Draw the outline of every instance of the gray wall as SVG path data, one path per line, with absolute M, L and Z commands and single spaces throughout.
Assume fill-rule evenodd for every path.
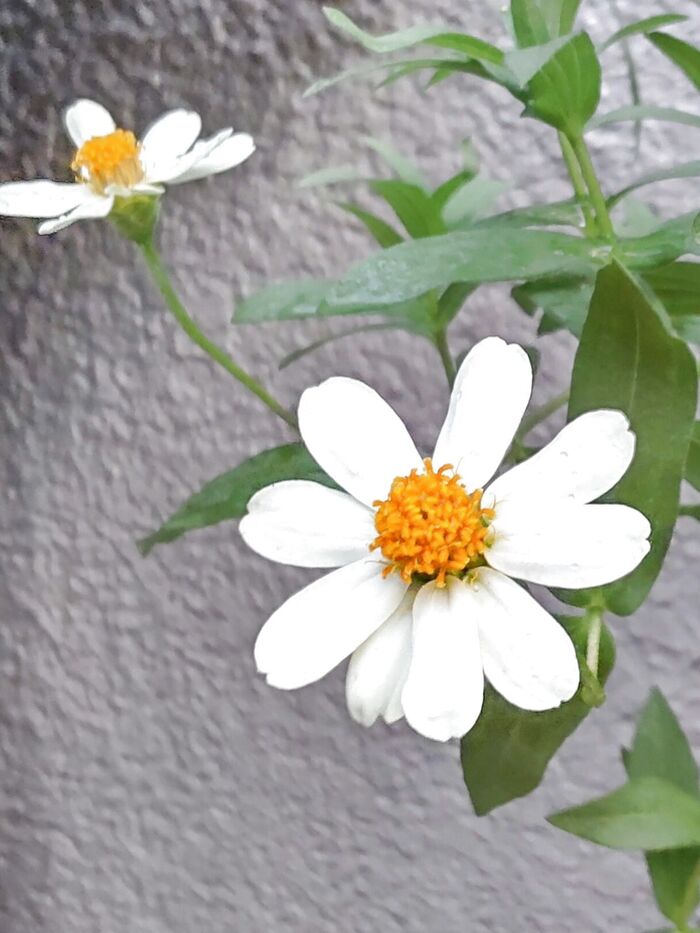
M 594 849 L 547 827 L 544 814 L 610 788 L 622 778 L 617 748 L 630 737 L 633 717 L 654 682 L 666 691 L 700 750 L 697 618 L 700 546 L 691 526 L 680 527 L 652 599 L 635 619 L 614 622 L 621 657 L 605 705 L 567 744 L 538 793 L 480 820 L 473 816 L 462 785 L 456 747 L 430 744 L 402 725 L 365 731 L 348 720 L 340 671 L 304 691 L 287 694 L 268 689 L 253 670 L 252 643 L 267 614 L 311 575 L 269 564 L 245 550 L 233 524 L 198 533 L 141 560 L 133 542 L 207 478 L 287 436 L 258 405 L 199 355 L 166 317 L 133 249 L 105 223 L 90 222 L 50 238 L 38 238 L 27 220 L 1 225 L 3 296 L 0 318 L 3 451 L 0 466 L 3 580 L 0 584 L 0 928 L 3 933 L 210 933 L 269 930 L 354 933 L 634 931 L 657 925 L 640 857 Z M 272 278 L 336 271 L 371 249 L 361 234 L 320 197 L 295 193 L 293 179 L 316 167 L 364 155 L 356 138 L 364 132 L 393 137 L 437 179 L 457 167 L 456 144 L 470 134 L 491 174 L 515 180 L 510 203 L 567 192 L 548 131 L 517 118 L 518 107 L 502 93 L 460 78 L 423 97 L 411 82 L 377 95 L 356 84 L 304 102 L 300 93 L 314 76 L 332 73 L 358 55 L 326 27 L 313 0 L 112 0 L 104 3 L 18 0 L 1 8 L 0 139 L 2 177 L 66 176 L 70 152 L 58 114 L 74 96 L 93 95 L 110 106 L 123 124 L 139 129 L 165 109 L 185 102 L 202 111 L 208 131 L 231 122 L 256 134 L 260 150 L 244 167 L 216 181 L 180 188 L 168 195 L 160 239 L 188 303 L 203 324 L 291 404 L 305 386 L 335 372 L 366 378 L 395 404 L 425 448 L 435 438 L 447 397 L 431 348 L 409 337 L 350 338 L 279 374 L 275 362 L 287 352 L 333 329 L 329 323 L 234 330 L 227 324 L 233 298 Z M 488 38 L 501 38 L 498 9 L 486 0 L 348 0 L 344 8 L 374 28 L 388 29 L 430 16 L 444 17 Z M 696 131 L 654 126 L 635 157 L 630 128 L 597 133 L 593 149 L 611 187 L 647 166 L 693 158 Z M 532 342 L 534 327 L 497 288 L 481 292 L 453 328 L 456 351 L 490 332 Z M 643 85 L 648 100 L 697 108 L 690 87 L 639 39 L 648 72 Z M 565 383 L 573 342 L 559 335 L 540 341 L 545 364 L 535 392 L 540 401 Z M 695 182 L 653 191 L 666 211 L 697 207 Z M 608 106 L 626 102 L 623 63 L 615 52 L 608 55 Z M 595 35 L 603 35 L 610 14 L 606 0 L 588 0 L 583 17 Z M 624 20 L 655 11 L 650 0 L 621 4 Z M 696 22 L 699 14 L 691 0 L 678 0 Z

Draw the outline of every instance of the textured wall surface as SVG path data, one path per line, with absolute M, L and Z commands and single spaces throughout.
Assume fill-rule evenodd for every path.
M 0 413 L 3 441 L 0 462 L 0 931 L 6 933 L 212 933 L 282 930 L 292 933 L 635 932 L 658 924 L 639 856 L 594 849 L 546 826 L 544 814 L 609 788 L 622 779 L 617 747 L 629 739 L 634 714 L 654 682 L 666 691 L 700 750 L 697 572 L 700 546 L 689 525 L 679 527 L 665 571 L 644 611 L 615 625 L 620 657 L 606 704 L 564 747 L 537 793 L 481 821 L 473 816 L 461 782 L 457 748 L 423 741 L 402 724 L 365 731 L 351 722 L 344 708 L 342 671 L 292 695 L 268 689 L 255 674 L 251 645 L 265 617 L 311 574 L 273 566 L 245 550 L 233 524 L 194 534 L 142 560 L 133 543 L 205 479 L 287 436 L 278 423 L 194 350 L 166 316 L 134 252 L 106 223 L 88 222 L 50 238 L 38 238 L 28 220 L 1 222 Z M 178 188 L 169 195 L 160 233 L 163 249 L 189 306 L 204 326 L 292 405 L 305 385 L 337 372 L 373 382 L 396 406 L 426 449 L 434 438 L 447 400 L 431 349 L 411 337 L 358 337 L 334 344 L 279 374 L 276 363 L 285 353 L 333 330 L 331 323 L 234 330 L 227 324 L 233 298 L 272 278 L 336 271 L 371 249 L 365 238 L 318 195 L 295 192 L 294 179 L 330 162 L 368 159 L 357 137 L 366 132 L 394 139 L 436 179 L 457 168 L 457 143 L 471 135 L 489 173 L 512 181 L 511 203 L 567 192 L 549 132 L 518 117 L 508 96 L 463 78 L 423 97 L 410 81 L 378 94 L 356 84 L 302 102 L 301 93 L 313 77 L 332 73 L 359 55 L 325 26 L 317 0 L 17 0 L 0 6 L 0 162 L 2 178 L 67 177 L 71 151 L 60 125 L 60 109 L 76 96 L 95 96 L 137 131 L 168 107 L 186 103 L 203 112 L 207 131 L 232 123 L 255 134 L 260 150 L 246 165 L 218 180 Z M 639 158 L 628 126 L 592 136 L 595 157 L 612 187 L 648 166 L 693 158 L 696 130 L 655 125 L 646 132 Z M 374 28 L 390 29 L 427 17 L 444 18 L 494 40 L 502 36 L 498 9 L 484 0 L 347 0 L 345 9 Z M 452 329 L 456 351 L 490 332 L 532 342 L 535 328 L 497 288 L 480 291 Z M 643 94 L 651 102 L 697 107 L 690 86 L 638 39 L 646 66 Z M 562 387 L 571 363 L 572 343 L 563 335 L 538 341 L 545 355 L 536 400 Z M 649 192 L 666 212 L 698 206 L 694 191 L 671 184 Z M 612 51 L 607 58 L 606 104 L 627 102 L 623 61 Z M 596 36 L 605 35 L 610 12 L 607 0 L 587 0 L 583 20 Z M 629 0 L 619 6 L 624 22 L 657 10 L 650 0 Z M 698 33 L 697 5 L 678 0 L 692 16 Z

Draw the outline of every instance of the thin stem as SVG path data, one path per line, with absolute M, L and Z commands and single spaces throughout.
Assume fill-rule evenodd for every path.
M 588 635 L 586 657 L 587 665 L 593 675 L 597 677 L 598 673 L 603 611 L 599 609 L 589 610 L 592 617 Z
M 516 435 L 515 441 L 520 444 L 534 428 L 542 422 L 546 420 L 553 414 L 566 404 L 569 400 L 570 390 L 566 390 L 551 399 L 535 410 L 522 420 L 521 425 Z
M 582 134 L 570 140 L 573 151 L 578 161 L 584 179 L 590 195 L 590 199 L 594 209 L 599 230 L 602 235 L 612 239 L 614 235 L 614 230 L 608 210 L 606 200 L 601 188 L 587 147 Z
M 434 342 L 441 359 L 450 389 L 453 386 L 456 375 L 456 366 L 449 348 L 447 339 L 446 330 L 442 329 L 437 332 L 434 338 Z
M 151 240 L 139 244 L 150 272 L 170 312 L 190 339 L 231 375 L 257 397 L 273 412 L 295 430 L 299 429 L 294 415 L 286 409 L 256 380 L 230 358 L 227 353 L 205 336 L 187 312 L 175 291 L 158 253 Z
M 583 212 L 585 227 L 586 237 L 595 237 L 598 231 L 594 213 L 591 207 L 588 193 L 581 170 L 571 144 L 564 133 L 559 131 L 558 135 L 563 157 L 570 176 L 574 192 Z

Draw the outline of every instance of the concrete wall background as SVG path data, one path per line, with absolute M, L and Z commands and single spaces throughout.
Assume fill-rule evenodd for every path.
M 134 251 L 104 223 L 87 223 L 50 238 L 38 238 L 28 220 L 1 224 L 0 384 L 2 393 L 0 645 L 0 929 L 5 933 L 213 933 L 282 930 L 294 933 L 635 932 L 658 924 L 639 856 L 597 850 L 547 827 L 544 814 L 612 787 L 622 777 L 617 748 L 630 737 L 633 716 L 654 682 L 664 689 L 700 750 L 697 614 L 700 546 L 689 525 L 680 527 L 652 600 L 635 619 L 615 622 L 620 658 L 604 709 L 592 716 L 558 756 L 537 794 L 478 821 L 462 788 L 457 749 L 423 741 L 403 726 L 362 731 L 345 714 L 341 672 L 293 695 L 271 691 L 255 675 L 251 647 L 262 621 L 310 575 L 274 566 L 247 552 L 232 525 L 201 532 L 140 559 L 133 542 L 210 476 L 285 438 L 282 428 L 193 349 L 165 315 Z M 166 108 L 187 103 L 203 113 L 207 131 L 230 123 L 254 133 L 260 150 L 246 165 L 214 182 L 183 187 L 169 194 L 161 231 L 162 247 L 194 316 L 292 404 L 305 386 L 335 372 L 366 378 L 393 402 L 426 448 L 438 430 L 447 396 L 431 349 L 408 336 L 350 338 L 279 374 L 275 363 L 288 351 L 332 330 L 332 323 L 235 330 L 227 325 L 232 297 L 274 278 L 336 271 L 371 249 L 363 236 L 320 197 L 295 193 L 292 181 L 313 168 L 365 155 L 355 137 L 364 132 L 393 138 L 437 179 L 457 167 L 457 143 L 470 134 L 490 174 L 515 180 L 511 203 L 566 192 L 550 133 L 516 117 L 518 108 L 503 94 L 466 79 L 450 81 L 426 97 L 410 82 L 378 95 L 357 84 L 302 102 L 301 92 L 314 76 L 333 73 L 359 55 L 326 27 L 314 0 L 110 0 L 106 3 L 19 0 L 0 8 L 0 160 L 3 178 L 66 177 L 71 151 L 60 125 L 60 109 L 77 96 L 96 96 L 137 131 Z M 484 0 L 348 0 L 344 9 L 378 30 L 441 17 L 493 40 L 501 36 L 498 10 Z M 698 140 L 693 130 L 654 125 L 636 158 L 629 128 L 597 132 L 594 152 L 610 187 L 652 165 L 692 159 Z M 456 351 L 490 332 L 532 342 L 532 325 L 497 288 L 481 291 L 453 328 Z M 639 39 L 648 101 L 698 108 L 691 88 Z M 572 342 L 559 336 L 540 341 L 545 357 L 535 396 L 540 401 L 565 383 Z M 697 206 L 697 183 L 649 190 L 666 212 Z M 688 12 L 698 33 L 697 5 L 620 1 L 621 21 L 672 8 Z M 608 54 L 606 100 L 611 107 L 627 101 L 622 60 Z M 587 0 L 582 18 L 596 36 L 611 31 L 609 3 Z

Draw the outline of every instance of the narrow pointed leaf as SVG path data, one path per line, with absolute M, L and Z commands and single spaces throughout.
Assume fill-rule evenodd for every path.
M 562 46 L 530 80 L 527 87 L 528 95 L 527 113 L 553 126 L 570 137 L 578 136 L 596 111 L 600 99 L 601 69 L 592 41 L 587 34 L 582 33 L 572 38 Z
M 687 739 L 675 715 L 660 691 L 653 689 L 638 721 L 634 742 L 624 761 L 627 774 L 631 779 L 649 777 L 663 778 L 691 795 L 698 796 L 698 770 Z M 685 928 L 688 919 L 698 904 L 698 872 L 700 868 L 700 847 L 686 849 L 674 849 L 647 853 L 647 864 L 657 902 L 662 913 L 681 928 Z
M 639 778 L 631 781 L 612 793 L 583 805 L 549 816 L 548 821 L 558 828 L 584 839 L 614 849 L 640 849 L 650 852 L 668 849 L 700 846 L 700 799 L 681 790 L 675 784 L 656 778 Z
M 700 51 L 694 46 L 669 34 L 658 32 L 653 32 L 648 35 L 649 40 L 680 69 L 699 91 L 700 89 Z
M 362 141 L 376 152 L 400 180 L 406 183 L 414 185 L 425 190 L 427 186 L 425 178 L 418 167 L 390 144 L 378 139 L 366 136 L 362 137 Z
M 308 174 L 302 178 L 296 183 L 296 187 L 302 189 L 329 186 L 339 184 L 344 184 L 370 180 L 354 166 L 349 164 L 337 165 L 318 170 Z
M 387 305 L 413 298 L 434 288 L 444 288 L 455 282 L 485 282 L 523 280 L 558 274 L 587 275 L 601 261 L 594 258 L 592 245 L 581 238 L 547 231 L 523 229 L 499 229 L 495 237 L 493 225 L 483 224 L 466 231 L 455 232 L 417 242 L 402 243 L 354 266 L 327 295 L 320 313 L 325 314 L 352 313 L 373 309 L 380 310 Z
M 389 224 L 381 218 L 352 202 L 336 202 L 340 208 L 356 217 L 366 228 L 383 249 L 403 242 L 403 237 Z
M 415 25 L 402 30 L 375 37 L 361 29 L 345 14 L 339 10 L 326 6 L 324 12 L 329 21 L 337 28 L 343 31 L 369 51 L 381 54 L 404 50 L 420 44 L 427 44 L 451 49 L 474 58 L 499 63 L 504 55 L 498 48 L 480 39 L 457 32 L 445 25 Z
M 700 176 L 700 160 L 696 160 L 666 169 L 660 169 L 646 174 L 642 176 L 611 196 L 608 200 L 608 204 L 611 208 L 629 193 L 642 187 L 668 180 L 680 179 Z
M 574 365 L 569 412 L 569 420 L 587 411 L 604 408 L 622 410 L 628 417 L 636 436 L 635 458 L 629 470 L 606 499 L 632 506 L 647 516 L 652 526 L 651 551 L 637 569 L 619 581 L 602 588 L 606 605 L 617 614 L 626 615 L 635 611 L 644 601 L 662 566 L 678 512 L 680 486 L 694 422 L 697 400 L 697 370 L 695 361 L 687 346 L 672 333 L 662 310 L 655 305 L 646 286 L 619 264 L 615 263 L 600 271 Z
M 626 762 L 626 769 L 630 778 L 655 777 L 669 781 L 690 794 L 698 795 L 698 769 L 687 739 L 676 716 L 663 695 L 658 689 L 653 689 L 639 718 L 634 740 Z
M 277 367 L 281 370 L 284 369 L 315 351 L 324 347 L 338 340 L 368 332 L 396 329 L 400 326 L 394 323 L 376 323 L 360 325 L 319 339 L 310 344 L 291 352 L 281 359 Z
M 309 280 L 279 282 L 267 286 L 237 304 L 232 321 L 237 324 L 268 321 L 289 320 L 311 316 L 317 313 L 320 304 L 332 288 L 334 283 L 322 280 L 308 279 Z
M 587 125 L 587 131 L 610 125 L 633 121 L 650 120 L 673 123 L 690 126 L 696 128 L 700 128 L 700 115 L 667 107 L 663 107 L 648 105 L 630 105 L 602 114 L 594 116 Z
M 445 232 L 446 228 L 439 211 L 430 197 L 421 187 L 396 179 L 371 181 L 370 188 L 387 202 L 404 226 L 409 235 L 415 239 L 436 236 Z
M 601 52 L 617 43 L 635 35 L 647 34 L 662 27 L 679 23 L 688 20 L 686 16 L 678 14 L 662 14 L 653 16 L 628 24 L 617 31 L 604 42 L 600 48 Z
M 228 520 L 242 517 L 245 513 L 248 502 L 255 492 L 273 483 L 293 479 L 305 479 L 331 486 L 335 485 L 315 462 L 302 444 L 294 443 L 262 452 L 245 461 L 235 468 L 219 476 L 207 483 L 184 503 L 158 530 L 138 542 L 139 551 L 145 556 L 158 544 L 170 542 L 193 530 L 210 526 Z

